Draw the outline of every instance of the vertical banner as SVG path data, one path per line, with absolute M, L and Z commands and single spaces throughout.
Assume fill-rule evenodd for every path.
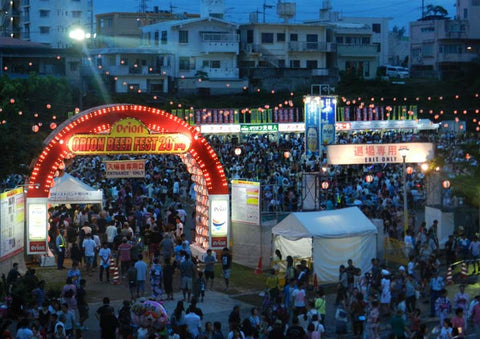
M 209 244 L 209 248 L 214 249 L 222 249 L 229 246 L 230 224 L 230 216 L 229 199 L 229 195 L 209 195 L 209 231 L 210 235 Z
M 48 218 L 47 210 L 48 198 L 29 198 L 27 201 L 27 255 L 42 254 L 47 254 L 47 244 L 48 238 L 47 234 Z
M 320 129 L 321 133 L 320 138 L 320 145 L 327 145 L 335 143 L 335 134 L 336 112 L 336 105 L 337 101 L 335 96 L 321 96 L 320 99 L 321 104 L 320 115 Z
M 305 99 L 304 112 L 305 110 L 305 138 L 306 146 L 305 148 L 307 157 L 313 155 L 318 156 L 320 153 L 320 133 L 319 129 L 320 125 L 320 97 L 316 96 L 306 96 Z

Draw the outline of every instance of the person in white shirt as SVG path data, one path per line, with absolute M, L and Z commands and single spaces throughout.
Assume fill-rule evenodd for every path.
M 111 254 L 111 249 L 109 248 L 107 243 L 105 241 L 102 248 L 100 249 L 98 254 L 100 258 L 100 268 L 99 279 L 101 283 L 103 280 L 103 274 L 104 270 L 106 271 L 106 275 L 107 283 L 109 282 L 109 277 L 110 279 L 109 273 L 109 269 Z
M 192 336 L 193 338 L 197 338 L 200 334 L 201 326 L 201 320 L 200 316 L 199 316 L 193 312 L 188 308 L 184 317 L 184 322 L 189 332 Z
M 178 216 L 176 219 L 176 231 L 175 231 L 177 239 L 179 239 L 183 233 L 183 223 L 182 223 L 180 218 Z
M 118 233 L 117 232 L 117 228 L 114 224 L 110 224 L 106 229 L 107 240 L 108 244 L 111 249 L 113 248 L 113 244 L 114 240 Z

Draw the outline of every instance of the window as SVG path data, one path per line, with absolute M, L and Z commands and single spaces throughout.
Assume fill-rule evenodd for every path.
M 159 33 L 160 32 L 156 31 L 154 33 L 154 45 L 157 46 L 159 45 L 159 37 L 160 39 Z
M 368 37 L 363 37 L 362 40 L 362 44 L 365 45 L 370 44 L 370 38 Z
M 277 33 L 277 42 L 285 42 L 286 36 L 285 38 L 285 33 Z
M 162 31 L 161 34 L 161 42 L 162 44 L 166 44 L 167 42 L 167 31 Z
M 464 19 L 468 19 L 468 8 L 464 8 L 463 13 L 463 17 Z
M 179 60 L 179 70 L 187 71 L 190 70 L 190 58 L 188 57 L 180 57 Z
M 82 13 L 81 11 L 72 11 L 72 17 L 75 18 L 80 18 Z
M 290 34 L 290 41 L 298 41 L 298 34 L 294 33 Z
M 247 30 L 247 43 L 253 43 L 254 38 L 252 37 L 254 37 L 254 33 L 253 30 Z
M 427 44 L 422 46 L 422 54 L 424 57 L 429 56 L 433 56 L 433 45 L 431 44 Z
M 203 60 L 202 64 L 202 68 L 206 68 L 219 69 L 221 66 L 221 64 L 220 60 Z
M 381 33 L 381 24 L 375 23 L 372 26 L 372 31 L 375 33 Z
M 49 17 L 50 11 L 48 10 L 40 10 L 40 17 Z
M 184 30 L 180 30 L 182 31 L 179 31 L 179 43 L 188 43 L 188 31 Z
M 306 48 L 312 50 L 317 50 L 318 48 L 318 35 L 316 34 L 307 34 L 306 39 L 307 41 Z
M 319 67 L 317 67 L 318 63 L 317 60 L 307 60 L 306 63 L 306 67 L 309 69 L 315 69 Z
M 23 34 L 25 39 L 30 39 L 30 24 L 24 24 L 24 29 Z
M 337 36 L 336 38 L 336 42 L 340 44 L 342 44 L 344 40 L 343 38 L 345 37 L 342 36 Z
M 75 72 L 78 70 L 79 63 L 77 62 L 71 62 L 70 61 L 69 66 L 70 71 Z
M 286 64 L 285 59 L 279 59 L 278 62 L 278 67 L 285 68 L 286 66 Z
M 300 68 L 300 60 L 290 60 L 290 68 Z
M 264 43 L 273 43 L 274 41 L 274 34 L 272 33 L 261 33 L 261 42 Z
M 423 27 L 421 28 L 421 32 L 432 32 L 434 31 L 434 27 L 433 26 L 431 27 Z
M 50 32 L 50 27 L 46 26 L 41 26 L 39 27 L 40 29 L 40 34 L 49 34 Z
M 471 5 L 474 6 L 480 6 L 480 0 L 471 0 Z

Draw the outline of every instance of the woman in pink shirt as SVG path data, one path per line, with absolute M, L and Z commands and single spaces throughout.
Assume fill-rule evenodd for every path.
M 465 336 L 466 332 L 466 323 L 465 319 L 463 315 L 463 308 L 459 307 L 455 310 L 455 315 L 452 319 L 452 327 L 457 329 L 458 330 L 458 334 L 457 338 L 462 338 Z

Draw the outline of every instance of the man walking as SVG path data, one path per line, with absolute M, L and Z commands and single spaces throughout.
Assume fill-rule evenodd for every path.
M 58 270 L 65 269 L 63 265 L 65 256 L 66 246 L 66 242 L 64 236 L 64 230 L 59 230 L 59 234 L 56 238 L 57 261 L 57 268 Z
M 96 244 L 94 240 L 92 239 L 92 235 L 88 233 L 83 241 L 82 246 L 84 248 L 85 256 L 85 261 L 88 275 L 91 276 L 91 268 L 92 268 L 95 256 L 95 252 Z
M 103 272 L 105 269 L 106 273 L 106 277 L 107 283 L 109 282 L 109 269 L 111 254 L 111 250 L 108 246 L 108 242 L 104 242 L 102 248 L 100 249 L 98 254 L 100 258 L 100 268 L 99 279 L 101 283 L 103 280 Z
M 147 271 L 148 268 L 146 263 L 143 260 L 143 255 L 139 253 L 138 258 L 138 259 L 134 266 L 137 272 L 136 289 L 137 294 L 137 298 L 139 297 L 143 297 L 145 293 L 145 283 L 146 279 Z
M 184 261 L 182 261 L 180 265 L 181 281 L 181 288 L 183 293 L 183 297 L 184 301 L 190 302 L 191 292 L 194 274 L 195 274 L 195 265 L 190 259 L 190 255 L 185 253 Z M 188 297 L 188 299 L 185 298 Z
M 222 254 L 221 259 L 223 274 L 226 286 L 225 290 L 229 289 L 229 283 L 231 267 L 232 257 L 227 247 L 226 246 L 223 250 Z
M 210 285 L 210 289 L 213 290 L 214 278 L 214 265 L 217 261 L 215 256 L 212 254 L 212 250 L 208 249 L 205 257 L 204 258 L 205 268 L 204 270 L 206 282 L 206 287 L 208 287 L 208 282 L 211 281 Z

